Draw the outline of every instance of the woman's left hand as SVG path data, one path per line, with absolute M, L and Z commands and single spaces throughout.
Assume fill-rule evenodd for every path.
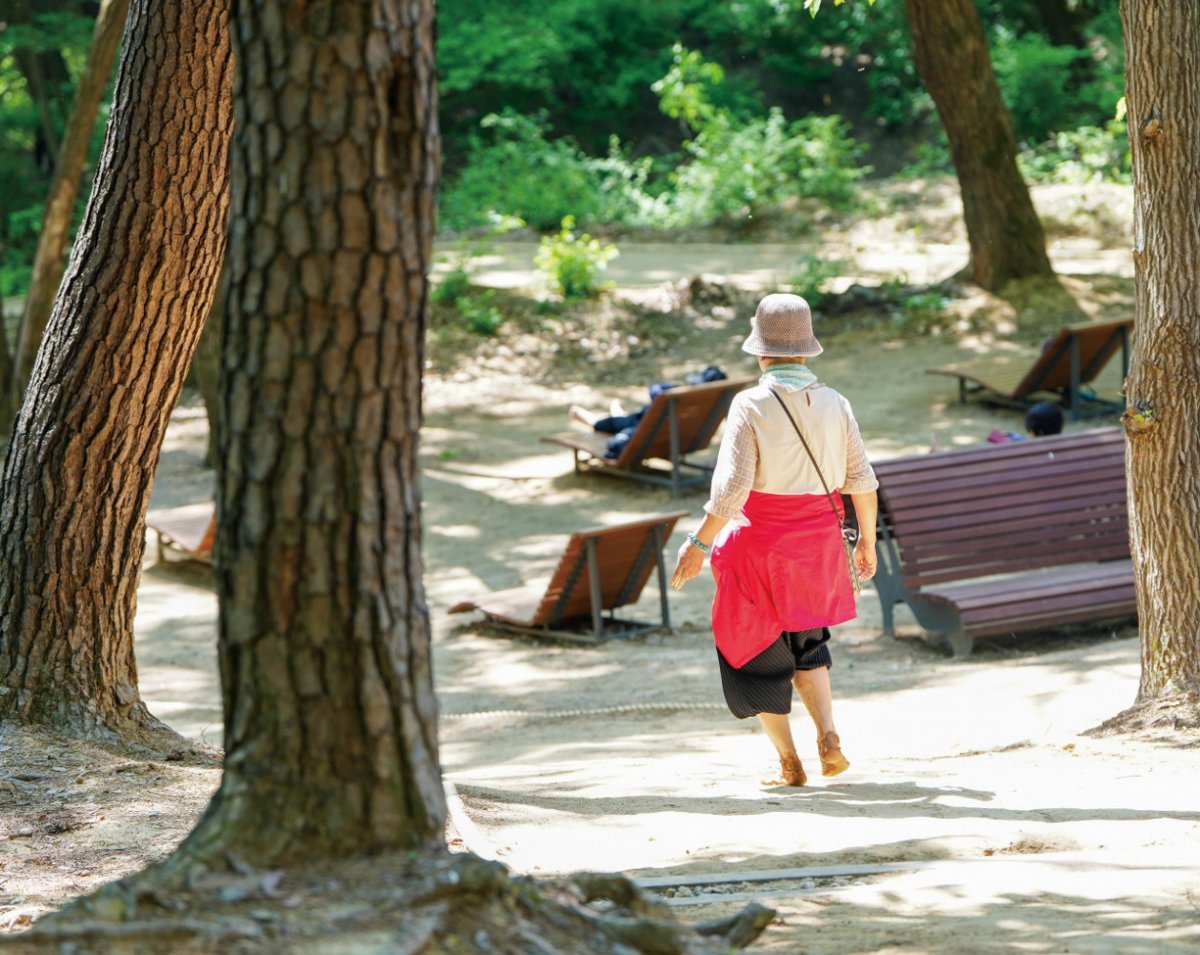
M 671 581 L 672 588 L 678 590 L 689 580 L 699 575 L 703 567 L 705 553 L 686 540 L 680 548 Z

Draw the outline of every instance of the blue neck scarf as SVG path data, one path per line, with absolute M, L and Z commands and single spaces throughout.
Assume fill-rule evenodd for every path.
M 774 364 L 764 372 L 760 381 L 765 382 L 769 379 L 782 384 L 792 389 L 801 389 L 817 383 L 818 379 L 806 364 L 795 363 Z

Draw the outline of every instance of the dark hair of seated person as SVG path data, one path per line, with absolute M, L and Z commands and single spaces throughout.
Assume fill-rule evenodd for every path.
M 1031 407 L 1026 415 L 1025 424 L 1026 431 L 1034 437 L 1047 436 L 1061 433 L 1064 422 L 1063 413 L 1060 406 L 1051 402 L 1039 402 Z

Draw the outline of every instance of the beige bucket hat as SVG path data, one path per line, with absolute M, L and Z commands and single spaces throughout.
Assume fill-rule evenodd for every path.
M 785 293 L 772 293 L 761 299 L 752 321 L 752 329 L 742 346 L 743 351 L 759 357 L 816 357 L 824 350 L 813 334 L 811 308 L 801 296 Z

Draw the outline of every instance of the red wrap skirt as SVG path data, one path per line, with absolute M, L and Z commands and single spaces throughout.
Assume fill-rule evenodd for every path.
M 718 540 L 710 557 L 717 588 L 712 609 L 712 625 L 717 649 L 732 667 L 740 667 L 773 644 L 783 631 L 801 631 L 838 624 L 856 616 L 853 588 L 849 579 L 838 521 L 825 494 L 781 495 L 752 491 L 743 509 L 743 518 Z M 833 495 L 841 515 L 841 497 Z

